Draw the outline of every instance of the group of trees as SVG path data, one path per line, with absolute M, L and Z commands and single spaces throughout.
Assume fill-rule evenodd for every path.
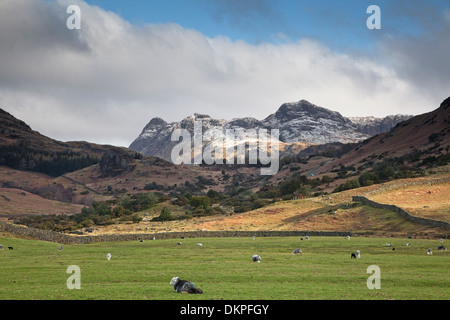
M 90 166 L 99 162 L 99 159 L 93 158 L 89 155 L 71 151 L 51 152 L 43 150 L 37 150 L 21 145 L 14 145 L 8 146 L 0 146 L 0 165 L 4 165 L 18 170 L 29 171 L 33 171 L 43 173 L 53 177 L 56 177 L 66 173 L 71 172 Z
M 133 195 L 127 195 L 117 201 L 103 201 L 99 202 L 95 201 L 82 209 L 80 214 L 70 215 L 72 216 L 62 215 L 34 216 L 17 218 L 14 223 L 26 225 L 32 227 L 57 231 L 71 231 L 85 227 L 89 227 L 113 224 L 117 222 L 131 221 L 138 224 L 143 218 L 138 212 L 149 209 L 158 203 L 167 199 L 165 195 L 159 195 L 150 192 L 148 193 L 141 193 Z

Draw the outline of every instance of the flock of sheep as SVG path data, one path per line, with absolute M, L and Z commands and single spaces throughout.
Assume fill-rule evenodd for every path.
M 177 277 L 175 277 L 171 280 L 170 284 L 177 292 L 196 293 L 203 293 L 202 289 L 198 289 L 190 282 L 185 280 L 181 280 Z M 261 261 L 261 256 L 257 254 L 253 254 L 251 258 L 253 262 L 260 263 Z M 360 250 L 355 250 L 357 251 L 351 254 L 351 258 L 360 259 Z M 303 252 L 301 248 L 297 248 L 292 251 L 292 254 L 298 255 L 302 255 Z M 111 253 L 106 253 L 106 258 L 109 262 L 112 257 Z M 436 247 L 439 250 L 447 250 L 442 244 Z M 432 255 L 432 250 L 430 247 L 426 252 L 427 255 Z M 392 251 L 396 249 L 390 245 L 392 244 L 386 243 L 385 247 L 392 247 Z M 59 251 L 64 248 L 59 244 L 58 249 Z M 3 250 L 5 247 L 2 245 L 0 245 L 0 250 Z M 310 240 L 309 236 L 305 236 L 305 240 Z M 197 246 L 203 246 L 203 243 L 197 243 Z M 412 244 L 407 242 L 406 246 L 410 246 Z M 350 240 L 350 236 L 346 236 L 347 240 Z M 178 241 L 177 245 L 182 245 L 182 243 Z M 13 247 L 8 247 L 9 250 L 13 250 Z M 443 239 L 440 239 L 440 242 L 443 243 Z M 253 240 L 255 240 L 255 236 L 253 236 Z M 144 242 L 141 239 L 140 242 Z M 190 289 L 184 289 L 188 287 Z M 155 240 L 155 238 L 152 239 Z M 300 239 L 303 240 L 303 238 Z M 183 284 L 183 286 L 180 285 Z

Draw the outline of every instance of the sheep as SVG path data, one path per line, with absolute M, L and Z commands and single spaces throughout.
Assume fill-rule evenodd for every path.
M 202 294 L 203 293 L 202 289 L 198 288 L 191 282 L 186 280 L 182 280 L 178 277 L 173 277 L 170 282 L 169 284 L 174 287 L 175 291 L 178 293 L 198 294 Z
M 411 246 L 411 243 L 406 243 L 406 246 Z
M 310 239 L 309 236 L 305 236 L 305 239 L 308 240 Z
M 13 250 L 13 247 L 8 247 L 9 250 Z
M 111 254 L 109 252 L 106 256 L 106 257 L 109 262 L 111 258 Z
M 62 245 L 58 246 L 58 250 L 61 251 L 62 250 L 62 246 L 60 246 Z
M 430 247 L 427 251 L 427 255 L 432 255 L 432 250 Z
M 178 242 L 177 245 L 182 245 L 182 243 L 180 242 Z
M 385 246 L 387 247 L 391 247 L 391 244 L 387 243 L 386 244 Z
M 359 259 L 360 259 L 360 252 L 358 249 L 356 252 L 356 258 Z
M 298 254 L 302 255 L 302 249 L 298 248 L 296 249 L 291 253 L 294 254 Z
M 443 246 L 437 246 L 437 249 L 440 250 L 445 250 L 447 249 Z
M 350 240 L 350 235 L 348 235 L 347 238 L 347 240 Z
M 260 263 L 261 261 L 261 257 L 258 255 L 253 255 L 252 257 L 252 261 L 255 262 Z
M 356 254 L 355 253 L 351 253 L 351 258 L 355 258 L 356 260 Z
M 0 250 L 3 250 L 4 248 L 4 246 L 2 245 L 0 245 Z
M 202 246 L 202 243 L 197 243 L 197 246 Z

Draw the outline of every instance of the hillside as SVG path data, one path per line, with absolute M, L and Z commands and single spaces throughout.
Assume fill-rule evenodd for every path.
M 351 151 L 334 160 L 333 162 L 323 166 L 318 172 L 323 173 L 328 172 L 343 165 L 358 168 L 365 165 L 370 166 L 385 159 L 392 158 L 403 158 L 405 167 L 412 165 L 416 162 L 427 159 L 431 162 L 436 158 L 444 155 L 448 156 L 450 149 L 450 98 L 446 98 L 437 109 L 431 112 L 417 116 L 398 124 L 388 132 L 379 134 L 362 142 Z M 448 158 L 442 160 L 448 162 Z
M 416 216 L 450 223 L 450 203 L 446 197 L 450 191 L 450 183 L 441 183 L 431 187 L 426 184 L 437 178 L 450 177 L 448 170 L 446 174 L 424 178 L 399 180 L 385 184 L 359 188 L 333 194 L 301 200 L 284 201 L 269 205 L 262 208 L 239 214 L 227 214 L 161 222 L 151 220 L 158 215 L 163 207 L 168 207 L 174 213 L 182 210 L 169 203 L 162 203 L 151 209 L 145 211 L 148 215 L 138 224 L 117 224 L 105 227 L 97 227 L 92 235 L 127 233 L 149 233 L 195 231 L 201 230 L 214 231 L 291 231 L 295 230 L 308 231 L 332 231 L 351 232 L 355 234 L 369 234 L 375 236 L 389 236 L 406 237 L 410 235 L 427 238 L 446 237 L 450 234 L 449 230 L 417 224 L 410 221 L 390 210 L 378 209 L 352 202 L 352 196 L 372 193 L 371 199 L 387 204 L 392 203 L 392 194 L 396 194 L 396 199 L 393 203 L 407 210 L 416 208 L 410 212 Z M 401 187 L 415 181 L 422 181 L 423 185 L 412 187 Z M 441 208 L 431 215 L 427 209 L 420 209 L 428 206 Z M 416 197 L 410 195 L 411 189 L 416 194 L 428 195 L 429 197 Z M 396 186 L 394 191 L 388 190 L 387 186 Z M 430 196 L 435 200 L 430 202 Z
M 14 169 L 44 173 L 55 177 L 65 173 L 78 170 L 91 165 L 97 163 L 105 151 L 112 147 L 85 142 L 61 142 L 42 135 L 38 132 L 33 130 L 24 122 L 16 118 L 2 109 L 0 109 L 0 165 L 4 165 Z

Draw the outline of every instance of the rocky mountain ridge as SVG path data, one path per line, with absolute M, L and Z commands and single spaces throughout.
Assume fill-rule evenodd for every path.
M 301 100 L 297 102 L 285 103 L 274 113 L 262 120 L 249 117 L 243 118 L 235 118 L 229 121 L 225 120 L 213 119 L 208 115 L 194 114 L 178 122 L 169 123 L 158 117 L 153 118 L 144 128 L 141 133 L 131 144 L 129 148 L 148 156 L 155 156 L 170 161 L 171 150 L 178 143 L 171 141 L 172 132 L 176 129 L 187 129 L 193 136 L 194 120 L 202 120 L 203 131 L 214 128 L 221 130 L 241 128 L 245 130 L 256 129 L 279 130 L 279 141 L 285 146 L 300 143 L 305 146 L 312 145 L 320 145 L 337 142 L 342 143 L 357 143 L 377 134 L 387 131 L 399 123 L 413 117 L 408 115 L 398 115 L 381 118 L 370 117 L 358 118 L 346 118 L 339 113 L 313 104 L 305 100 Z

